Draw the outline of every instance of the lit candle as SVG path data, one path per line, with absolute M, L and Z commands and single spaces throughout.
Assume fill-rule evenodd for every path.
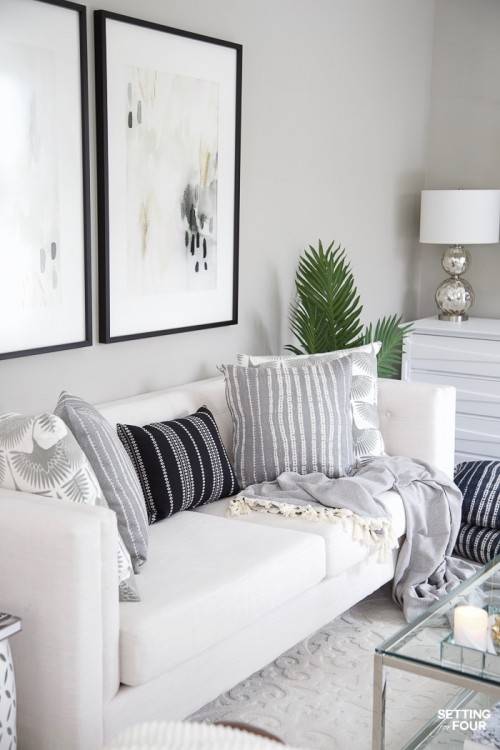
M 486 651 L 488 643 L 488 614 L 486 610 L 475 606 L 461 605 L 454 609 L 453 637 L 456 644 L 467 647 L 483 651 Z

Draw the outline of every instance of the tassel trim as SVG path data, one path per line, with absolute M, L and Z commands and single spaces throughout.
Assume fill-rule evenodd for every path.
M 308 505 L 297 505 L 260 498 L 251 498 L 240 495 L 230 499 L 226 515 L 235 516 L 246 515 L 252 512 L 266 513 L 272 515 L 280 515 L 286 518 L 298 518 L 311 521 L 326 521 L 332 523 L 340 523 L 345 531 L 351 531 L 353 540 L 366 545 L 377 553 L 377 561 L 382 563 L 389 561 L 392 550 L 398 548 L 398 541 L 394 534 L 392 521 L 385 518 L 362 517 L 347 509 Z

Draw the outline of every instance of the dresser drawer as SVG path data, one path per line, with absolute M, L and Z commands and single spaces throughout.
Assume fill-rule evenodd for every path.
M 408 350 L 410 371 L 407 375 L 413 380 L 413 373 L 417 370 L 421 372 L 437 372 L 451 375 L 455 374 L 470 375 L 481 378 L 492 378 L 500 380 L 500 341 L 428 335 L 416 333 L 412 335 Z
M 476 416 L 484 418 L 500 420 L 500 395 L 498 395 L 498 387 L 500 384 L 494 384 L 474 381 L 470 381 L 467 386 L 457 390 L 457 414 Z M 485 392 L 487 386 L 491 391 L 495 390 L 497 393 Z M 482 390 L 480 386 L 485 386 Z
M 456 426 L 457 432 L 472 434 L 484 437 L 488 442 L 495 441 L 500 447 L 500 419 L 492 417 L 488 417 L 457 413 L 456 420 Z
M 429 383 L 454 386 L 457 390 L 457 410 L 477 414 L 500 416 L 500 379 L 486 378 L 477 378 L 456 374 L 452 375 L 430 371 L 412 370 L 409 379 L 414 382 Z
M 466 460 L 485 459 L 500 459 L 500 320 L 490 319 L 474 319 L 455 325 L 432 318 L 415 322 L 415 329 L 408 339 L 403 364 L 403 378 L 413 381 L 455 386 L 457 393 L 455 453 L 455 463 Z
M 456 429 L 455 454 L 455 462 L 457 463 L 461 460 L 472 460 L 478 458 L 485 460 L 494 459 L 500 459 L 500 438 L 486 434 L 471 432 L 465 429 Z
M 493 412 L 493 408 L 490 409 L 490 413 L 478 414 L 478 410 L 474 413 L 466 411 L 466 402 L 460 401 L 457 406 L 456 425 L 456 463 L 460 460 L 460 456 L 464 456 L 466 461 L 474 458 L 491 459 L 500 459 L 500 417 L 497 410 L 497 417 Z

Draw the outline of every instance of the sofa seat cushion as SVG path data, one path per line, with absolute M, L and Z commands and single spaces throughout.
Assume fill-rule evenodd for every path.
M 280 528 L 263 527 L 190 511 L 185 511 L 150 527 L 149 559 L 136 580 L 142 602 L 120 604 L 120 678 L 122 683 L 132 686 L 146 683 L 228 637 L 322 580 L 325 576 L 325 544 L 318 535 Z
M 242 522 L 269 528 L 292 530 L 311 533 L 324 538 L 326 558 L 326 577 L 333 577 L 364 560 L 372 553 L 372 549 L 362 542 L 353 540 L 351 528 L 345 527 L 340 523 L 308 520 L 297 518 L 288 519 L 283 516 L 257 512 L 251 512 L 246 515 L 236 516 L 231 516 L 227 519 L 234 524 Z M 398 539 L 405 534 L 406 522 L 404 508 L 401 498 L 396 491 L 388 491 L 382 496 L 381 500 L 385 508 L 392 518 L 395 535 Z M 225 517 L 230 499 L 224 499 L 198 509 L 196 512 L 201 514 Z

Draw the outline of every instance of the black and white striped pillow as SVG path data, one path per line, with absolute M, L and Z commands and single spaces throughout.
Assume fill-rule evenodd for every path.
M 213 415 L 208 408 L 202 407 L 190 416 L 164 422 L 156 422 L 143 427 L 121 424 L 117 424 L 118 435 L 131 459 L 143 491 L 150 525 L 177 512 L 190 509 L 239 492 L 239 487 Z
M 470 525 L 496 529 L 500 529 L 500 460 L 478 460 L 463 462 L 455 467 L 454 481 L 463 494 L 462 517 L 462 522 Z
M 488 528 L 464 523 L 461 527 L 457 539 L 454 554 L 474 561 L 485 565 L 500 553 L 500 530 L 492 528 Z

